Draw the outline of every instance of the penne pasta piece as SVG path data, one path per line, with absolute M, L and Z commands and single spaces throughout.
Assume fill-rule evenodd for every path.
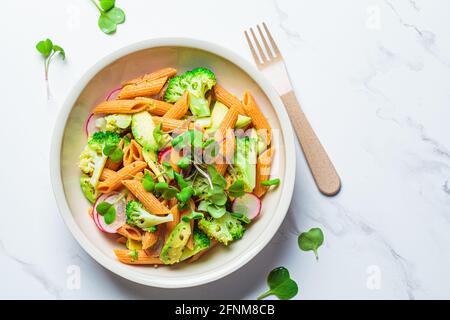
M 249 91 L 244 91 L 243 105 L 245 110 L 248 116 L 251 117 L 253 124 L 257 130 L 259 135 L 265 138 L 266 145 L 270 145 L 271 139 L 271 128 L 266 118 L 257 105 L 253 97 Z
M 125 187 L 137 198 L 150 213 L 157 215 L 164 215 L 170 213 L 170 210 L 165 206 L 151 193 L 146 191 L 142 185 L 141 181 L 135 180 L 123 180 L 122 182 Z
M 174 220 L 165 224 L 166 226 L 166 233 L 165 237 L 167 241 L 167 239 L 171 232 L 176 226 L 180 221 L 180 212 L 178 208 L 178 204 L 174 204 L 171 208 L 170 210 L 173 216 Z
M 117 243 L 125 245 L 127 241 L 127 238 L 122 236 L 116 239 Z
M 160 92 L 166 82 L 168 78 L 166 77 L 150 80 L 145 80 L 132 84 L 127 85 L 122 88 L 118 95 L 118 99 L 128 99 L 138 97 L 152 96 Z
M 93 207 L 89 207 L 88 209 L 88 213 L 91 218 L 93 218 Z
M 104 181 L 116 175 L 116 172 L 113 170 L 106 168 L 104 168 L 101 175 L 99 180 L 102 181 Z
M 136 100 L 145 102 L 148 104 L 147 111 L 151 113 L 153 115 L 162 116 L 170 110 L 173 106 L 173 104 L 163 101 L 145 97 L 138 97 L 134 99 Z
M 227 130 L 225 140 L 221 142 L 219 152 L 217 163 L 216 162 L 215 166 L 218 172 L 223 176 L 225 176 L 228 165 L 233 162 L 235 151 L 235 138 L 234 131 L 232 128 Z
M 126 201 L 128 202 L 133 200 L 137 200 L 135 196 L 130 192 L 128 192 L 126 197 Z
M 142 239 L 142 249 L 145 250 L 152 247 L 152 246 L 156 244 L 158 240 L 159 234 L 158 230 L 154 232 L 150 232 L 146 231 L 143 236 Z
M 160 78 L 168 77 L 169 78 L 175 76 L 177 72 L 177 70 L 173 68 L 163 68 L 144 75 L 127 81 L 122 84 L 122 86 L 124 86 L 137 83 L 146 80 L 154 80 Z
M 274 150 L 272 147 L 263 152 L 257 159 L 256 172 L 256 185 L 253 191 L 254 194 L 260 198 L 266 193 L 269 188 L 261 185 L 261 182 L 269 179 L 270 175 L 271 164 Z
M 164 263 L 158 258 L 150 256 L 147 255 L 144 250 L 123 250 L 115 249 L 114 252 L 116 256 L 119 261 L 126 264 L 145 265 L 159 265 Z
M 185 131 L 189 129 L 194 129 L 194 123 L 190 122 L 186 120 L 180 120 L 153 116 L 152 118 L 156 126 L 157 125 L 161 123 L 162 123 L 162 130 L 166 132 L 176 130 Z
M 127 238 L 129 238 L 136 241 L 141 241 L 141 237 L 142 237 L 141 231 L 137 228 L 133 226 L 126 224 L 122 225 L 117 231 L 119 234 Z
M 138 100 L 111 100 L 102 102 L 95 107 L 92 112 L 95 114 L 130 114 L 142 112 L 148 108 L 148 104 L 144 101 Z
M 238 113 L 242 115 L 246 115 L 246 111 L 243 106 L 240 100 L 221 86 L 217 84 L 213 87 L 214 94 L 217 100 L 225 105 L 231 109 L 231 108 L 235 107 Z
M 142 148 L 134 139 L 132 140 L 131 141 L 129 146 L 130 148 L 130 154 L 133 161 L 144 161 L 143 155 L 142 152 Z
M 170 109 L 164 114 L 163 118 L 180 119 L 185 115 L 188 110 L 189 106 L 189 96 L 187 90 Z
M 144 169 L 147 165 L 147 163 L 143 161 L 135 161 L 116 172 L 116 174 L 108 179 L 99 183 L 97 187 L 97 190 L 103 193 L 108 193 L 118 189 L 122 186 L 122 181 L 133 178 L 136 174 Z

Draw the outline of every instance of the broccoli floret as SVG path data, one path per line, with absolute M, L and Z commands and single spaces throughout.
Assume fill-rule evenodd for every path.
M 181 256 L 180 261 L 181 261 L 185 260 L 206 249 L 210 247 L 211 243 L 211 241 L 206 234 L 205 234 L 201 231 L 195 227 L 193 236 L 194 242 L 194 247 L 191 251 L 189 248 L 185 247 Z
M 104 117 L 97 119 L 95 124 L 100 130 L 104 131 L 108 131 L 118 133 L 122 133 L 127 129 L 130 127 L 132 118 L 131 115 L 125 114 L 111 114 L 113 115 L 108 115 Z
M 214 239 L 227 246 L 231 241 L 241 239 L 245 231 L 245 229 L 241 222 L 232 217 L 228 212 L 221 217 L 216 219 L 211 217 L 201 219 L 198 223 L 199 228 L 209 236 L 209 237 Z
M 119 134 L 111 132 L 96 132 L 90 137 L 86 146 L 79 156 L 79 167 L 81 171 L 91 177 L 89 181 L 93 188 L 97 186 L 100 176 L 102 172 L 107 159 L 107 156 L 103 154 L 103 149 L 105 145 L 117 145 L 120 141 L 121 138 Z
M 164 101 L 174 103 L 182 96 L 185 91 L 189 91 L 189 106 L 191 111 L 195 116 L 202 117 L 210 115 L 209 103 L 205 97 L 206 92 L 212 88 L 216 83 L 216 79 L 215 75 L 211 70 L 204 68 L 197 68 L 175 77 L 169 80 L 168 86 L 164 96 Z
M 138 227 L 145 230 L 151 227 L 159 224 L 173 221 L 173 215 L 171 214 L 164 216 L 160 216 L 154 215 L 146 211 L 141 202 L 131 200 L 127 203 L 126 208 L 127 223 Z

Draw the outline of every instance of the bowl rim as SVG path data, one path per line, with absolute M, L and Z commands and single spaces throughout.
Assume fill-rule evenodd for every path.
M 282 124 L 281 129 L 285 145 L 285 156 L 287 160 L 295 158 L 295 148 L 293 130 L 288 116 L 280 97 L 266 78 L 252 65 L 245 59 L 232 51 L 217 44 L 207 41 L 189 38 L 165 37 L 144 40 L 127 45 L 103 57 L 85 72 L 70 91 L 58 113 L 54 127 L 51 143 L 50 158 L 50 172 L 53 191 L 57 206 L 65 224 L 82 248 L 96 261 L 111 272 L 131 281 L 148 286 L 164 288 L 179 288 L 192 287 L 215 281 L 228 275 L 245 265 L 259 253 L 270 241 L 278 230 L 286 215 L 292 198 L 294 186 L 296 165 L 294 161 L 286 161 L 285 174 L 279 201 L 279 205 L 268 226 L 255 242 L 255 246 L 207 277 L 193 277 L 189 280 L 183 279 L 183 281 L 162 278 L 158 279 L 148 277 L 136 271 L 131 271 L 127 266 L 117 262 L 112 263 L 110 259 L 88 239 L 75 221 L 69 208 L 62 183 L 61 170 L 61 152 L 64 132 L 69 115 L 81 92 L 87 85 L 101 70 L 120 58 L 138 51 L 159 47 L 184 47 L 202 50 L 214 54 L 227 60 L 239 67 L 259 86 L 271 103 L 279 120 Z

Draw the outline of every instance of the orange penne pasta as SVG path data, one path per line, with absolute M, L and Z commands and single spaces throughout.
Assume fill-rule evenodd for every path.
M 152 118 L 156 126 L 157 125 L 161 123 L 162 123 L 162 130 L 166 132 L 176 130 L 185 131 L 189 129 L 194 129 L 194 123 L 192 123 L 186 120 L 180 120 L 153 116 Z
M 145 102 L 148 104 L 147 111 L 154 115 L 158 116 L 162 116 L 168 112 L 173 106 L 173 104 L 163 101 L 145 97 L 138 97 L 134 99 L 136 100 Z
M 157 243 L 159 236 L 160 233 L 159 230 L 154 231 L 156 232 L 145 232 L 142 238 L 142 249 L 144 250 L 150 248 Z
M 144 80 L 154 80 L 160 78 L 168 77 L 169 78 L 175 76 L 177 72 L 177 70 L 173 68 L 163 68 L 158 70 L 144 75 L 127 81 L 122 84 L 124 86 L 141 82 Z
M 152 96 L 160 92 L 166 82 L 168 78 L 165 77 L 152 80 L 144 80 L 140 82 L 124 86 L 121 90 L 118 95 L 118 99 L 128 99 L 138 97 Z
M 122 244 L 124 244 L 125 245 L 127 241 L 127 238 L 122 236 L 116 239 L 117 243 Z
M 127 224 L 122 225 L 117 231 L 119 234 L 127 238 L 129 238 L 136 241 L 141 241 L 141 237 L 142 237 L 141 231 L 137 228 L 129 225 Z
M 214 94 L 217 100 L 225 105 L 231 109 L 231 108 L 235 107 L 238 113 L 242 115 L 246 115 L 246 111 L 243 106 L 240 100 L 221 86 L 217 84 L 213 87 Z
M 123 180 L 122 182 L 125 187 L 137 198 L 150 213 L 158 215 L 164 215 L 170 213 L 170 210 L 165 206 L 151 193 L 146 191 L 142 185 L 141 181 L 135 180 Z
M 118 189 L 122 186 L 122 181 L 133 178 L 137 173 L 141 171 L 147 166 L 146 162 L 142 161 L 135 161 L 116 172 L 116 174 L 108 179 L 99 183 L 97 187 L 97 190 L 103 193 L 108 193 Z
M 116 256 L 119 261 L 126 264 L 145 265 L 159 265 L 164 263 L 159 259 L 160 258 L 149 256 L 147 255 L 144 250 L 123 250 L 115 249 L 114 252 Z
M 226 170 L 228 166 L 234 158 L 235 148 L 235 139 L 234 130 L 231 128 L 227 130 L 225 140 L 220 145 L 220 151 L 215 166 L 218 172 L 223 176 L 225 176 Z
M 170 109 L 164 114 L 163 118 L 180 119 L 185 115 L 188 110 L 189 106 L 189 96 L 187 90 Z
M 266 141 L 265 141 L 268 146 L 271 140 L 271 128 L 266 118 L 257 105 L 253 97 L 249 91 L 244 92 L 243 105 L 246 112 L 249 117 L 251 117 L 253 124 L 257 130 L 259 135 L 264 137 Z
M 132 140 L 131 140 L 129 145 L 124 149 L 123 163 L 125 166 L 135 161 L 142 161 L 144 160 L 142 152 L 142 148 L 134 139 Z
M 94 114 L 131 114 L 140 112 L 145 110 L 148 108 L 148 104 L 146 102 L 139 100 L 110 100 L 102 102 L 95 107 L 93 111 Z
M 270 175 L 271 164 L 274 150 L 272 147 L 263 152 L 257 159 L 256 172 L 256 185 L 253 191 L 255 195 L 261 198 L 267 191 L 270 187 L 262 186 L 261 182 L 269 179 Z
M 116 175 L 116 172 L 113 170 L 106 168 L 104 168 L 101 175 L 99 180 L 102 181 L 104 181 Z

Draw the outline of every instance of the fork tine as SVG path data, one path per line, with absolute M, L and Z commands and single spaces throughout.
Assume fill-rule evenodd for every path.
M 268 53 L 269 59 L 274 59 L 274 54 L 273 56 L 272 51 L 266 40 L 266 38 L 263 34 L 259 25 L 257 25 L 257 27 L 258 31 L 263 43 L 267 53 Z
M 250 50 L 255 61 L 258 67 L 261 66 L 261 62 L 260 61 L 253 45 L 247 32 L 248 31 L 244 31 L 245 36 L 247 41 L 250 48 Z
M 265 23 L 266 22 L 262 22 L 263 26 L 266 32 L 270 42 L 273 48 L 276 55 L 281 55 L 281 54 L 278 47 L 277 46 L 271 34 L 268 29 L 268 28 Z
M 268 62 L 268 61 L 262 48 L 254 32 L 253 28 L 250 28 L 250 31 L 253 37 L 253 39 L 259 52 L 261 59 L 263 64 Z

